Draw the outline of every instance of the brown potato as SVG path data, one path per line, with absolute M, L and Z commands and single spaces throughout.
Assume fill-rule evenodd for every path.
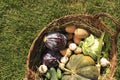
M 81 39 L 74 35 L 73 41 L 75 42 L 73 43 L 79 44 L 81 40 Z
M 69 48 L 67 48 L 63 50 L 60 50 L 61 55 L 69 57 L 71 56 L 72 52 Z
M 69 26 L 66 26 L 65 31 L 68 33 L 74 33 L 74 32 L 76 29 L 77 28 L 73 25 Z
M 85 29 L 77 28 L 74 33 L 76 37 L 82 39 L 82 38 L 86 38 L 89 34 Z
M 68 33 L 70 34 L 67 34 L 67 39 L 70 40 L 73 38 L 73 34 L 72 33 Z

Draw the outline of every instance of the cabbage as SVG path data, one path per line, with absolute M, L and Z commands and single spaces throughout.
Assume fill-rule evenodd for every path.
M 100 38 L 95 37 L 93 34 L 89 34 L 91 35 L 85 39 L 85 40 L 80 42 L 80 46 L 82 47 L 83 53 L 85 55 L 91 56 L 95 61 L 99 55 L 100 58 L 102 48 L 104 41 L 103 43 L 104 34 L 106 33 L 102 33 L 102 36 L 101 34 Z

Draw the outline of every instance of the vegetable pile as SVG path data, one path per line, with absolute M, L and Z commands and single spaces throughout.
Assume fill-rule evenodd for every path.
M 107 72 L 108 71 L 109 71 L 110 64 L 108 54 L 109 54 L 110 46 L 110 42 L 104 41 L 107 39 L 104 37 L 108 36 L 106 37 L 108 38 L 109 35 L 105 32 L 99 37 L 95 36 L 88 31 L 82 28 L 77 28 L 76 26 L 70 25 L 72 26 L 66 26 L 64 30 L 64 32 L 60 31 L 56 31 L 47 33 L 44 37 L 43 40 L 44 43 L 47 48 L 45 52 L 43 54 L 42 60 L 42 64 L 38 67 L 38 71 L 36 77 L 39 80 L 97 80 L 101 79 L 102 80 L 104 77 L 101 77 L 101 72 L 105 77 Z M 109 46 L 107 46 L 108 44 Z

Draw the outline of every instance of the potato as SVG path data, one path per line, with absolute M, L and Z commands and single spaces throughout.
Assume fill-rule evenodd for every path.
M 74 33 L 76 37 L 81 39 L 86 38 L 89 34 L 85 29 L 77 28 Z
M 81 39 L 74 35 L 73 41 L 75 42 L 73 43 L 79 44 L 81 40 Z
M 73 25 L 69 26 L 66 26 L 65 31 L 68 33 L 74 33 L 74 32 L 76 29 L 77 28 Z
M 70 40 L 73 38 L 73 34 L 72 33 L 68 33 L 70 34 L 67 34 L 67 39 Z
M 60 50 L 61 55 L 69 57 L 71 56 L 72 52 L 69 48 L 67 48 L 63 50 Z

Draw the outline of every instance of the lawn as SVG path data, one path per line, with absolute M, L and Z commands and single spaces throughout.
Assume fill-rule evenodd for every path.
M 0 0 L 0 80 L 22 80 L 23 76 L 24 78 L 26 67 L 26 60 L 29 49 L 33 41 L 43 27 L 54 19 L 58 18 L 65 15 L 72 14 L 95 14 L 100 12 L 104 12 L 108 13 L 116 18 L 120 21 L 120 0 Z M 120 78 L 119 73 L 120 75 L 120 37 L 118 37 L 118 67 L 115 75 L 116 79 L 117 80 L 119 80 Z M 113 26 L 109 21 L 108 24 L 112 25 Z

